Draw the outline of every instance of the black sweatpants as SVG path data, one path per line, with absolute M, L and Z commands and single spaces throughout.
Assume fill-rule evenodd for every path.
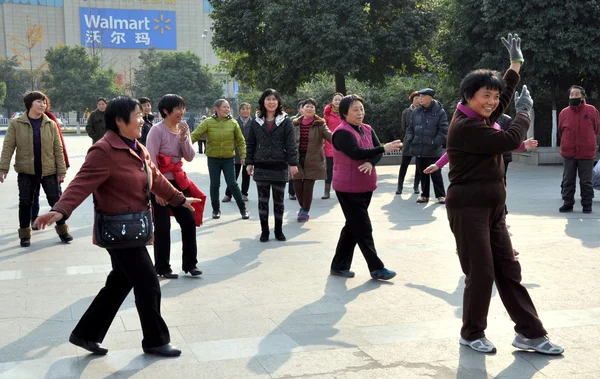
M 341 231 L 336 250 L 336 252 L 331 264 L 331 269 L 342 270 L 349 270 L 351 266 L 355 247 L 358 245 L 367 263 L 370 272 L 379 269 L 384 268 L 384 265 L 377 255 L 372 234 L 372 227 L 368 212 L 368 208 L 370 204 L 373 192 L 359 193 L 349 193 L 336 191 L 336 195 L 338 199 L 346 220 L 345 224 Z
M 182 206 L 174 207 L 168 205 L 163 207 L 157 203 L 154 195 L 152 195 L 152 199 L 154 219 L 154 252 L 156 272 L 160 274 L 172 273 L 170 262 L 171 242 L 170 234 L 171 222 L 171 211 L 181 228 L 182 244 L 182 270 L 188 271 L 196 267 L 197 263 L 197 251 L 196 230 L 194 214 L 192 211 Z M 177 190 L 181 190 L 173 179 L 169 181 Z M 181 191 L 187 196 L 189 195 L 188 191 Z
M 422 195 L 423 197 L 428 198 L 430 197 L 430 178 L 433 183 L 434 191 L 436 198 L 441 197 L 445 197 L 446 195 L 444 184 L 441 172 L 441 170 L 437 170 L 431 174 L 426 174 L 422 172 L 429 166 L 435 163 L 439 158 L 419 157 L 421 158 L 416 158 L 416 168 L 420 175 Z
M 161 291 L 156 273 L 146 247 L 125 249 L 106 249 L 111 256 L 112 269 L 107 278 L 105 286 L 100 291 L 82 317 L 73 331 L 78 337 L 95 342 L 102 342 L 120 306 L 133 288 L 136 306 L 140 320 L 143 334 L 142 347 L 147 348 L 157 347 L 170 343 L 170 336 L 168 328 L 160 313 Z
M 398 179 L 398 183 L 397 187 L 402 189 L 407 170 L 413 157 L 410 155 L 403 153 L 402 158 L 401 165 L 399 170 Z M 417 170 L 415 165 L 415 173 L 414 177 L 413 188 L 415 191 L 418 190 L 421 177 L 421 171 Z
M 564 158 L 563 169 L 562 194 L 562 198 L 565 205 L 573 206 L 575 202 L 576 182 L 577 175 L 579 175 L 581 202 L 581 206 L 592 205 L 594 194 L 592 183 L 592 176 L 594 164 L 594 159 L 580 159 Z
M 39 192 L 40 184 L 43 188 L 48 202 L 51 207 L 59 200 L 62 193 L 57 175 L 39 176 L 19 173 L 17 178 L 19 193 L 19 222 L 20 228 L 27 228 L 31 226 L 33 205 L 35 196 L 39 196 Z M 64 218 L 56 223 L 58 225 L 65 225 Z M 38 212 L 39 210 L 39 202 L 38 204 Z
M 333 167 L 333 157 L 326 157 L 326 168 L 327 178 L 325 182 L 326 184 L 330 184 L 332 183 Z

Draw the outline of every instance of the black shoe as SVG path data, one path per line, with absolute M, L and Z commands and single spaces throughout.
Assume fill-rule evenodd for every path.
M 242 219 L 244 219 L 245 220 L 250 218 L 249 212 L 245 209 L 243 210 L 241 210 L 240 213 L 242 217 Z
M 99 343 L 83 339 L 79 337 L 72 333 L 69 338 L 69 342 L 90 352 L 94 354 L 101 355 L 107 355 L 108 349 L 101 347 Z
M 190 275 L 195 276 L 197 276 L 202 275 L 202 271 L 195 267 L 189 270 L 184 270 L 185 273 L 190 273 Z
M 588 214 L 592 213 L 592 205 L 584 205 L 582 209 L 582 210 L 584 214 Z
M 402 187 L 398 187 L 395 193 L 397 195 L 401 194 L 403 189 Z
M 64 233 L 66 234 L 59 235 L 59 239 L 60 238 L 62 242 L 67 243 L 73 241 L 73 237 L 68 233 Z
M 175 274 L 171 272 L 167 273 L 158 273 L 158 276 L 160 276 L 167 279 L 176 279 L 178 278 L 178 274 Z
M 296 195 L 290 194 L 289 197 L 290 200 L 297 200 Z
M 262 232 L 259 240 L 261 241 L 259 242 L 268 242 L 269 240 L 269 231 L 265 231 L 267 232 Z
M 559 208 L 559 212 L 563 213 L 568 212 L 574 211 L 573 210 L 573 206 L 571 205 L 564 205 Z
M 414 188 L 413 193 L 416 194 L 420 194 L 420 192 L 418 188 Z
M 32 227 L 32 230 L 36 231 L 40 229 L 36 226 L 32 224 L 31 229 Z
M 218 211 L 213 211 L 212 214 L 212 218 L 215 219 L 219 219 L 221 215 L 221 214 L 220 210 L 216 210 Z
M 20 240 L 20 246 L 23 247 L 29 247 L 30 245 L 30 238 L 23 238 L 21 239 Z
M 168 357 L 175 357 L 181 355 L 181 350 L 178 349 L 169 344 L 167 344 L 159 347 L 149 348 L 143 348 L 144 353 Z
M 286 237 L 281 230 L 275 230 L 275 238 L 279 241 L 285 241 L 287 240 Z

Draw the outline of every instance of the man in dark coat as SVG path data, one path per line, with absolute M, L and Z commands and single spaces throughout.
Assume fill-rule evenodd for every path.
M 138 100 L 142 106 L 142 110 L 143 114 L 144 124 L 142 128 L 142 135 L 138 141 L 145 146 L 147 137 L 150 130 L 153 125 L 154 116 L 152 113 L 152 107 L 151 100 L 146 97 L 140 97 Z
M 92 138 L 94 144 L 95 143 L 104 136 L 106 129 L 105 130 L 104 112 L 107 105 L 107 101 L 104 97 L 100 97 L 97 102 L 97 109 L 92 112 L 87 120 L 86 129 L 87 134 Z

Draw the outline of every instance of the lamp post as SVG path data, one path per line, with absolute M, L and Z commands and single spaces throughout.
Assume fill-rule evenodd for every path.
M 208 35 L 208 30 L 205 29 L 202 35 L 203 45 L 203 51 L 204 65 L 207 65 L 206 46 L 206 39 Z

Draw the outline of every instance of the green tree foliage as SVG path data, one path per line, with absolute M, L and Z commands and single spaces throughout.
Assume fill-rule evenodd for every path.
M 232 74 L 243 82 L 258 88 L 274 87 L 283 93 L 294 93 L 298 86 L 313 79 L 314 75 L 324 73 L 334 75 L 337 91 L 345 92 L 345 78 L 349 77 L 372 83 L 381 83 L 390 75 L 416 69 L 414 58 L 417 49 L 426 45 L 435 33 L 438 17 L 432 2 L 417 0 L 360 1 L 356 0 L 281 0 L 276 2 L 264 0 L 249 1 L 241 0 L 222 1 L 212 0 L 214 11 L 210 14 L 214 21 L 213 47 L 228 54 L 221 56 L 229 60 L 225 66 Z
M 550 136 L 550 111 L 554 102 L 559 110 L 567 104 L 567 88 L 574 84 L 584 85 L 589 94 L 597 93 L 600 88 L 600 29 L 593 27 L 600 18 L 600 3 L 596 0 L 532 0 L 528 1 L 514 0 L 488 1 L 474 0 L 454 0 L 446 2 L 446 14 L 449 18 L 443 23 L 444 31 L 440 39 L 440 51 L 455 84 L 469 71 L 476 68 L 490 68 L 504 71 L 509 65 L 507 53 L 499 38 L 511 32 L 522 36 L 525 62 L 522 73 L 522 82 L 531 86 L 536 106 L 536 137 L 543 143 L 548 143 Z
M 194 110 L 211 107 L 215 100 L 223 96 L 223 87 L 206 66 L 202 66 L 200 56 L 191 52 L 159 53 L 151 50 L 140 53 L 141 68 L 135 71 L 135 82 L 134 86 L 136 95 L 150 97 L 156 106 L 162 96 L 169 93 L 178 94 L 184 98 L 188 109 Z
M 7 110 L 7 115 L 10 116 L 15 111 L 24 109 L 23 97 L 28 87 L 28 81 L 26 77 L 26 73 L 18 69 L 19 65 L 16 57 L 8 58 L 0 58 L 0 82 L 4 82 L 6 85 L 6 97 L 4 102 L 4 106 Z
M 4 103 L 6 96 L 6 92 L 7 86 L 6 88 L 6 83 L 2 82 L 0 82 L 0 107 L 2 107 Z
M 52 101 L 53 108 L 62 111 L 82 111 L 86 108 L 95 109 L 97 97 L 103 96 L 109 99 L 120 95 L 121 91 L 115 83 L 116 73 L 111 69 L 101 69 L 99 58 L 90 56 L 82 46 L 69 47 L 65 46 L 47 49 L 46 58 L 49 69 L 42 74 L 42 87 Z

